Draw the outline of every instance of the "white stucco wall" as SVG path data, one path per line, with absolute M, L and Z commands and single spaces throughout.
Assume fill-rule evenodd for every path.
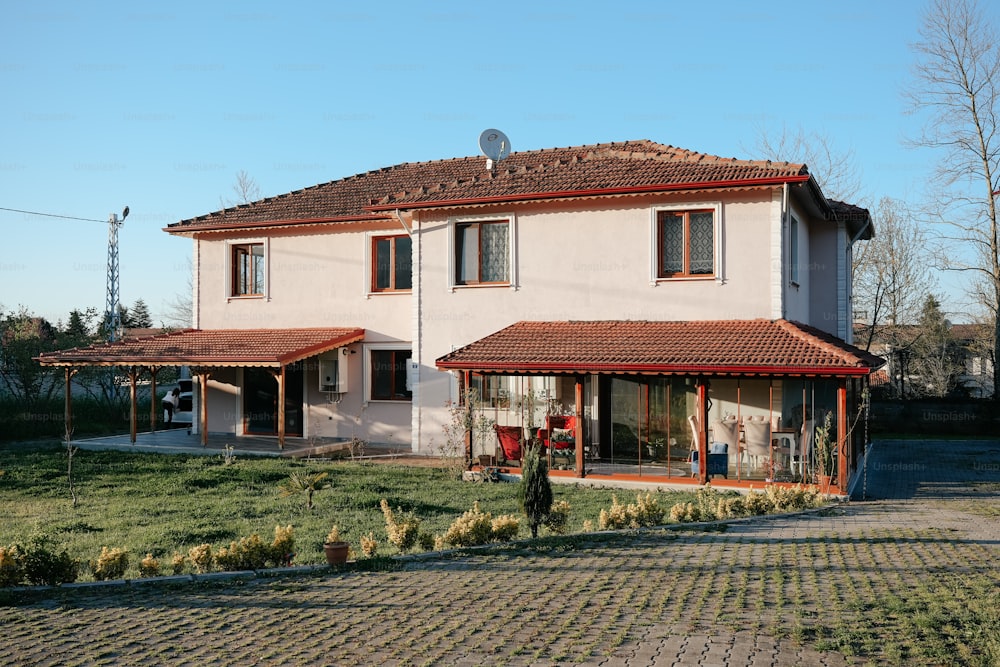
M 304 384 L 304 429 L 306 437 L 358 437 L 374 442 L 412 443 L 413 450 L 432 453 L 444 445 L 449 402 L 454 399 L 454 377 L 435 369 L 436 358 L 520 320 L 681 320 L 770 318 L 785 317 L 836 332 L 837 292 L 837 230 L 817 224 L 792 207 L 799 219 L 799 284 L 791 287 L 785 267 L 788 258 L 786 205 L 778 189 L 739 193 L 705 193 L 537 204 L 529 206 L 500 205 L 447 212 L 424 210 L 412 215 L 414 267 L 413 293 L 370 294 L 370 235 L 403 233 L 402 225 L 383 222 L 379 228 L 316 227 L 306 233 L 275 233 L 266 237 L 267 293 L 265 298 L 232 298 L 228 294 L 230 244 L 265 240 L 265 234 L 209 235 L 196 242 L 196 321 L 202 329 L 344 326 L 365 328 L 365 342 L 351 346 L 341 361 L 348 364 L 350 388 L 337 402 L 319 390 L 315 359 L 307 360 Z M 652 267 L 655 255 L 654 210 L 671 205 L 715 208 L 718 212 L 715 278 L 655 280 Z M 514 219 L 512 286 L 453 287 L 453 221 L 482 216 Z M 367 366 L 369 350 L 380 345 L 411 346 L 419 381 L 413 388 L 413 402 L 368 401 Z M 221 374 L 209 397 L 210 431 L 237 429 L 241 405 L 239 378 Z M 835 313 L 824 326 L 822 313 Z
M 374 442 L 410 443 L 411 407 L 408 401 L 367 401 L 367 350 L 372 346 L 391 344 L 409 348 L 412 322 L 411 292 L 373 294 L 368 291 L 370 234 L 403 234 L 401 226 L 385 226 L 380 229 L 343 230 L 328 227 L 306 234 L 257 235 L 252 234 L 196 240 L 198 263 L 197 297 L 199 327 L 205 329 L 245 328 L 360 327 L 367 331 L 363 342 L 348 347 L 349 354 L 340 358 L 348 365 L 349 391 L 339 398 L 320 392 L 316 358 L 306 359 L 304 383 L 304 436 L 311 437 L 361 438 Z M 229 297 L 229 248 L 230 244 L 265 241 L 267 286 L 265 297 Z M 239 432 L 240 382 L 233 377 L 236 400 L 231 389 L 209 385 L 210 431 Z
M 441 425 L 448 421 L 447 403 L 454 398 L 454 379 L 436 370 L 433 362 L 440 356 L 520 320 L 589 320 L 612 319 L 651 320 L 743 319 L 773 316 L 774 308 L 772 270 L 781 263 L 774 262 L 771 229 L 781 221 L 770 192 L 717 197 L 702 195 L 668 199 L 622 199 L 586 210 L 582 205 L 552 204 L 520 209 L 497 207 L 482 219 L 515 218 L 515 286 L 451 287 L 452 221 L 484 216 L 482 209 L 438 214 L 423 211 L 416 226 L 421 250 L 421 292 L 420 399 L 414 408 L 419 411 L 419 449 L 426 451 L 443 438 Z M 667 203 L 720 206 L 722 235 L 718 240 L 717 271 L 721 278 L 651 281 L 651 259 L 654 247 L 652 218 L 654 207 Z

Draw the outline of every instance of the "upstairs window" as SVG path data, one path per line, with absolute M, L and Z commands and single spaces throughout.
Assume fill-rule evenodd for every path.
M 231 245 L 231 266 L 232 270 L 231 283 L 231 296 L 263 296 L 265 287 L 265 256 L 263 243 L 247 243 Z
M 510 284 L 510 226 L 508 220 L 495 220 L 493 221 L 462 222 L 455 224 L 455 285 L 496 284 Z
M 412 290 L 412 241 L 409 235 L 400 235 L 396 236 L 374 237 L 372 245 L 372 279 L 371 292 L 381 292 L 407 290 Z
M 713 276 L 715 272 L 715 211 L 711 209 L 686 211 L 678 210 L 662 210 L 657 212 L 657 278 L 664 278 Z

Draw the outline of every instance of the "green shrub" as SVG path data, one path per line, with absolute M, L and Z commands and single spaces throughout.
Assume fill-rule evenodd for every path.
M 418 536 L 418 546 L 424 551 L 429 551 L 435 549 L 436 543 L 435 537 L 432 533 L 425 531 L 421 531 Z
M 213 561 L 218 568 L 224 571 L 255 570 L 263 569 L 269 564 L 276 566 L 287 564 L 293 556 L 294 540 L 292 525 L 285 526 L 277 525 L 275 529 L 274 538 L 271 544 L 266 544 L 257 533 L 231 542 L 229 546 L 220 548 L 213 554 Z M 190 559 L 195 562 L 193 555 Z
M 550 508 L 549 513 L 544 523 L 545 527 L 552 533 L 558 535 L 562 535 L 566 533 L 568 529 L 568 523 L 571 506 L 566 500 L 561 500 L 553 503 Z
M 96 581 L 122 579 L 129 565 L 129 558 L 127 550 L 120 548 L 114 548 L 110 549 L 103 545 L 101 552 L 96 560 L 90 562 L 89 565 L 92 573 Z
M 71 557 L 65 549 L 57 553 L 52 548 L 50 539 L 43 536 L 36 536 L 21 550 L 23 554 L 24 575 L 28 582 L 35 585 L 48 585 L 53 586 L 62 583 L 70 583 L 76 581 L 79 573 L 79 562 Z
M 229 547 L 221 547 L 214 554 L 214 562 L 217 567 L 224 571 L 255 570 L 264 568 L 270 555 L 270 548 L 263 541 L 258 534 L 254 533 L 249 536 L 230 543 Z
M 546 460 L 541 456 L 540 447 L 531 446 L 527 448 L 527 453 L 522 463 L 522 472 L 521 481 L 518 488 L 518 500 L 522 510 L 527 518 L 532 537 L 537 539 L 539 526 L 544 523 L 549 513 L 553 499 L 553 495 L 549 479 Z

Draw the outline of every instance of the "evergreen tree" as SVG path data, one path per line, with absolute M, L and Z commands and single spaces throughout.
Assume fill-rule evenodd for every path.
M 921 315 L 919 333 L 911 348 L 910 372 L 917 376 L 917 391 L 922 394 L 937 397 L 945 397 L 957 388 L 962 370 L 958 347 L 950 331 L 950 323 L 946 320 L 940 307 L 940 303 L 934 295 L 929 295 L 925 300 Z
M 541 447 L 535 444 L 528 446 L 522 466 L 522 477 L 518 492 L 518 499 L 522 509 L 527 518 L 533 538 L 537 538 L 539 526 L 547 520 L 553 501 L 553 496 L 548 474 L 547 465 L 545 459 L 541 454 Z
M 130 329 L 149 328 L 153 327 L 153 321 L 147 305 L 142 298 L 138 298 L 126 312 L 127 319 L 123 320 L 125 327 Z
M 89 326 L 82 313 L 78 309 L 74 309 L 70 312 L 68 322 L 64 330 L 65 336 L 76 338 L 86 338 L 89 334 Z

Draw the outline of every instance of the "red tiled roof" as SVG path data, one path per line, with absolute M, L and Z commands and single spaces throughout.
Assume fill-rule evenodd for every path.
M 502 373 L 615 373 L 737 375 L 863 375 L 884 364 L 881 359 L 815 328 L 789 321 L 757 319 L 753 320 L 657 322 L 651 321 L 599 321 L 519 322 L 439 358 L 436 363 L 439 369 Z
M 495 165 L 492 173 L 486 169 L 484 156 L 415 163 L 405 163 L 337 180 L 171 224 L 165 229 L 173 234 L 267 225 L 308 224 L 386 219 L 392 209 L 467 204 L 471 202 L 520 201 L 585 195 L 632 193 L 714 187 L 769 185 L 813 182 L 804 164 L 727 159 L 643 140 L 517 152 Z
M 154 336 L 126 338 L 120 341 L 40 354 L 37 360 L 44 366 L 178 365 L 279 367 L 361 340 L 365 334 L 364 328 L 332 328 L 215 330 L 183 330 Z

